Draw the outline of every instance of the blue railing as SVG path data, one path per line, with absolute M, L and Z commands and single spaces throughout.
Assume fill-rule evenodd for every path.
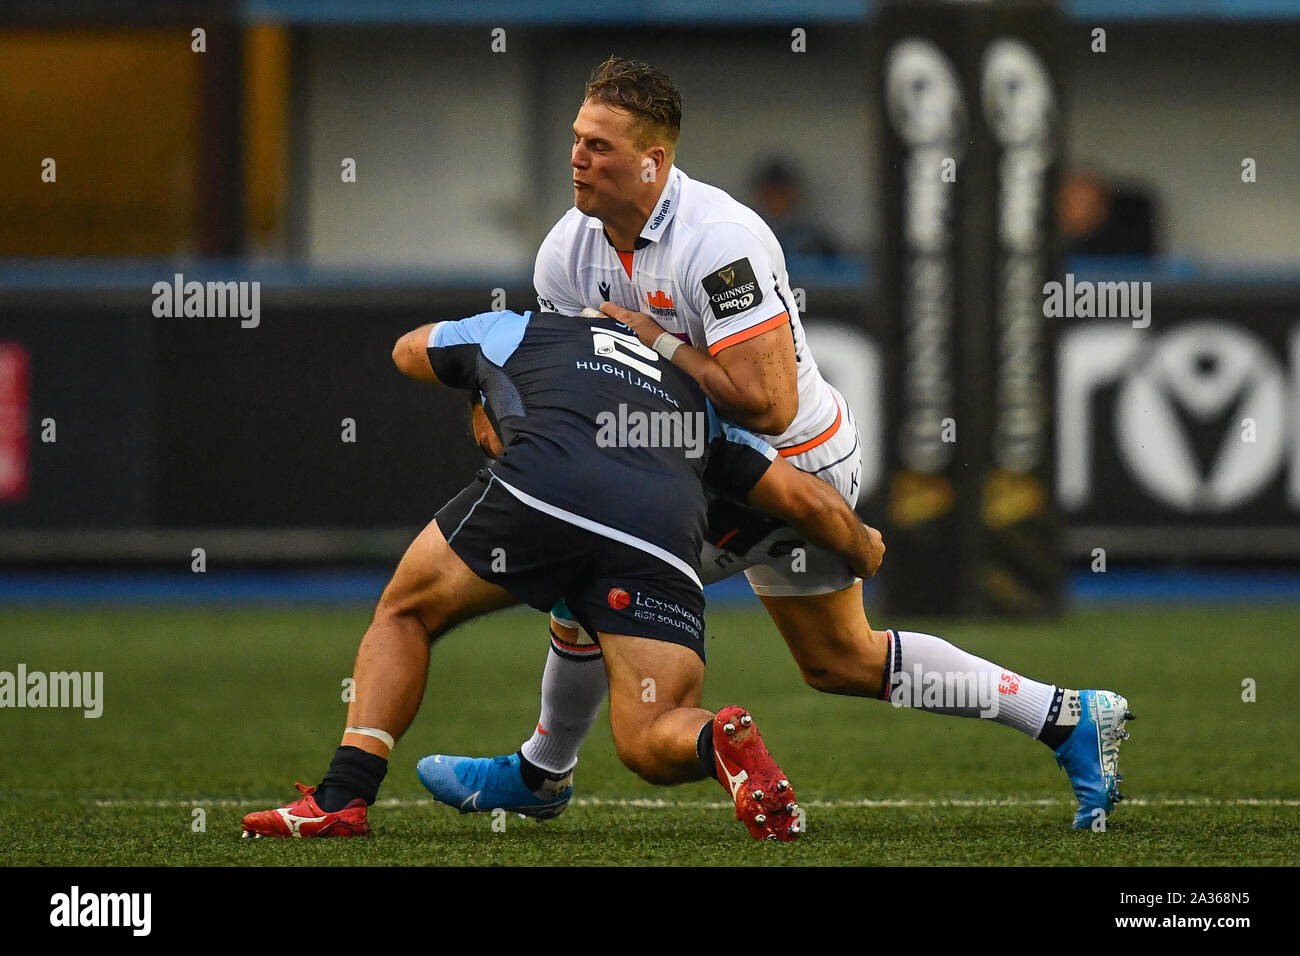
M 462 23 L 505 25 L 609 26 L 654 23 L 676 25 L 790 23 L 828 21 L 859 21 L 869 19 L 879 5 L 871 0 L 477 0 L 471 4 L 459 0 L 335 0 L 243 0 L 243 16 L 249 20 L 321 24 Z M 1063 6 L 1068 16 L 1078 21 L 1115 20 L 1271 20 L 1300 18 L 1300 0 L 1065 0 Z
M 69 258 L 0 259 L 0 294 L 17 290 L 127 289 L 146 288 L 181 271 L 187 280 L 256 281 L 279 287 L 476 286 L 528 287 L 532 280 L 531 269 L 500 274 L 414 267 L 314 267 L 290 263 L 245 260 L 75 257 Z M 1091 280 L 1113 279 L 1223 284 L 1300 282 L 1300 263 L 1223 264 L 1200 262 L 1185 258 L 1149 258 L 1137 256 L 1075 256 L 1065 262 L 1063 271 Z M 791 258 L 786 262 L 794 284 L 833 288 L 861 288 L 873 285 L 878 277 L 873 260 L 847 257 L 831 261 Z

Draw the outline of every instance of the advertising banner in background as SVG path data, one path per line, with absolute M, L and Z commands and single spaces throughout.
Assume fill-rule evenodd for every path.
M 1071 551 L 1089 555 L 1096 547 L 1123 556 L 1272 558 L 1300 556 L 1300 285 L 1249 286 L 1153 285 L 1149 288 L 1151 323 L 1079 316 L 1062 320 L 1058 364 L 1057 436 L 1058 500 L 1071 528 Z
M 885 230 L 881 276 L 888 360 L 888 565 L 881 576 L 891 613 L 1043 612 L 1060 606 L 1062 573 L 1051 493 L 1051 326 L 1042 315 L 1042 287 L 1054 274 L 1053 200 L 1060 139 L 1060 98 L 1052 37 L 1060 26 L 1058 12 L 1049 4 L 984 5 L 928 3 L 885 5 L 879 13 L 879 86 L 885 130 L 881 177 Z

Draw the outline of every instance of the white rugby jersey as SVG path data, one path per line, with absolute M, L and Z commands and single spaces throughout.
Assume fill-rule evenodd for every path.
M 538 252 L 533 280 L 542 310 L 577 315 L 586 307 L 597 309 L 604 300 L 651 315 L 666 330 L 711 355 L 790 321 L 797 358 L 798 411 L 789 428 L 779 436 L 765 436 L 784 458 L 802 454 L 829 440 L 843 424 L 843 413 L 808 350 L 782 252 L 773 233 L 757 214 L 720 189 L 692 180 L 674 165 L 659 201 L 630 254 L 617 252 L 599 220 L 572 207 L 551 230 Z

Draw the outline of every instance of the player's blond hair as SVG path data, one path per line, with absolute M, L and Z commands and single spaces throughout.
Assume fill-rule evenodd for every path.
M 646 64 L 617 56 L 611 56 L 593 70 L 585 89 L 585 99 L 597 101 L 631 114 L 638 148 L 645 149 L 652 145 L 664 145 L 671 160 L 680 133 L 682 98 L 674 83 L 665 73 Z

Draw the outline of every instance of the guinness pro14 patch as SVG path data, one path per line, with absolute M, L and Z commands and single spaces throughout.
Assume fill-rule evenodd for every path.
M 758 285 L 755 274 L 748 258 L 741 258 L 723 267 L 702 280 L 702 284 L 708 294 L 714 316 L 720 320 L 742 313 L 760 304 L 763 300 L 763 295 Z

